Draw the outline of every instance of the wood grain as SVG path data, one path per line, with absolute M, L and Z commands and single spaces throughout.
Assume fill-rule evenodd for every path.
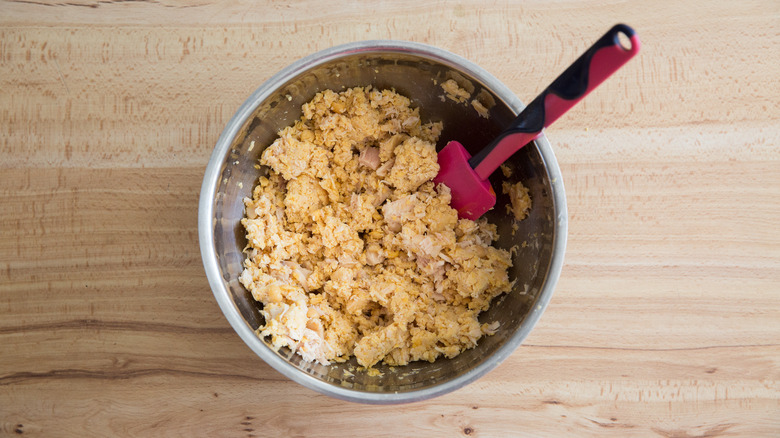
M 319 1 L 279 2 L 88 1 L 44 2 L 0 1 L 0 436 L 471 436 L 621 436 L 702 437 L 780 435 L 780 82 L 780 5 L 776 2 L 498 2 L 342 2 L 324 8 Z M 635 26 L 643 41 L 642 54 L 548 131 L 565 179 L 570 217 L 569 241 L 563 274 L 548 310 L 522 347 L 493 372 L 463 389 L 429 401 L 403 406 L 361 406 L 324 397 L 286 379 L 255 356 L 236 336 L 218 309 L 203 273 L 197 239 L 197 204 L 203 170 L 221 129 L 241 102 L 268 77 L 298 58 L 335 44 L 362 39 L 389 38 L 426 42 L 462 55 L 487 69 L 527 101 L 615 21 Z

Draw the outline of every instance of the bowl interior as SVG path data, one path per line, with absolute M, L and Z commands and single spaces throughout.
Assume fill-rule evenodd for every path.
M 409 98 L 419 108 L 423 122 L 443 121 L 444 129 L 437 148 L 441 149 L 449 140 L 458 140 L 473 153 L 481 149 L 515 117 L 516 109 L 470 72 L 445 59 L 411 53 L 375 50 L 361 50 L 328 59 L 281 80 L 276 90 L 267 90 L 266 97 L 257 103 L 250 118 L 246 120 L 222 158 L 215 190 L 212 221 L 216 261 L 224 286 L 245 325 L 255 331 L 263 322 L 258 305 L 238 281 L 244 257 L 245 232 L 239 221 L 244 215 L 242 198 L 250 196 L 257 179 L 267 171 L 256 166 L 263 150 L 275 140 L 278 130 L 291 124 L 301 116 L 301 105 L 308 101 L 319 91 L 328 89 L 339 90 L 356 86 L 394 89 Z M 551 181 L 543 158 L 536 144 L 529 144 L 507 162 L 513 173 L 507 179 L 499 170 L 492 175 L 491 182 L 498 195 L 497 207 L 487 214 L 489 221 L 498 225 L 499 236 L 498 246 L 508 249 L 515 247 L 510 278 L 517 280 L 512 293 L 499 297 L 479 319 L 483 322 L 500 321 L 500 328 L 494 336 L 483 337 L 476 348 L 466 351 L 453 359 L 440 359 L 433 363 L 418 362 L 402 367 L 377 366 L 380 374 L 371 376 L 357 370 L 356 361 L 326 366 L 306 362 L 286 348 L 275 352 L 260 338 L 253 347 L 261 355 L 276 355 L 311 378 L 335 387 L 374 393 L 401 393 L 433 387 L 463 376 L 488 361 L 494 360 L 499 349 L 514 349 L 530 329 L 529 312 L 540 303 L 540 294 L 547 279 L 552 256 L 556 217 Z M 513 182 L 522 181 L 530 190 L 533 206 L 528 218 L 515 224 L 504 207 L 510 201 L 501 191 L 501 183 L 506 180 Z M 446 97 L 440 84 L 452 78 L 473 97 L 466 103 L 459 103 Z M 473 98 L 489 109 L 489 118 L 482 118 L 470 103 Z

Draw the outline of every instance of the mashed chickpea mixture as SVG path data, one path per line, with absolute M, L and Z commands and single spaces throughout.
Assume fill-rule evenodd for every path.
M 438 356 L 453 357 L 476 344 L 481 335 L 494 333 L 498 323 L 480 324 L 477 317 L 495 297 L 512 289 L 507 270 L 511 265 L 509 252 L 490 246 L 496 238 L 496 227 L 484 221 L 461 220 L 450 206 L 450 189 L 431 181 L 439 171 L 435 146 L 441 131 L 441 123 L 421 123 L 418 109 L 410 107 L 410 99 L 388 90 L 354 88 L 338 93 L 325 90 L 304 106 L 302 119 L 279 132 L 279 138 L 263 152 L 260 163 L 270 168 L 268 176 L 261 177 L 251 199 L 245 198 L 246 218 L 242 220 L 248 240 L 247 257 L 240 281 L 263 306 L 264 325 L 258 331 L 260 336 L 269 337 L 275 348 L 288 347 L 307 360 L 321 363 L 342 362 L 354 355 L 361 366 L 370 367 L 382 361 L 390 365 L 403 365 L 416 360 L 434 361 Z

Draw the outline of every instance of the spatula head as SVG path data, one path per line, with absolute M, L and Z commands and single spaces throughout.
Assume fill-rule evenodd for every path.
M 467 162 L 471 156 L 458 141 L 450 141 L 438 154 L 439 172 L 434 182 L 444 184 L 450 188 L 452 197 L 451 206 L 457 210 L 461 218 L 476 220 L 495 205 L 496 196 L 489 182 L 480 178 Z

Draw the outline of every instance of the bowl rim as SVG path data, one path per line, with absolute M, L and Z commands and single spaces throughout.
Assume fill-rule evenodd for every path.
M 296 61 L 269 78 L 246 99 L 229 121 L 218 139 L 205 171 L 199 199 L 198 232 L 202 261 L 211 289 L 220 308 L 230 324 L 243 341 L 265 362 L 291 380 L 325 395 L 348 401 L 375 404 L 393 404 L 425 400 L 451 392 L 478 379 L 499 365 L 517 349 L 536 324 L 549 303 L 561 272 L 567 239 L 568 219 L 564 185 L 558 164 L 551 146 L 544 133 L 535 141 L 550 180 L 555 217 L 551 258 L 548 271 L 535 305 L 520 326 L 492 356 L 466 372 L 440 384 L 425 388 L 401 392 L 377 393 L 341 387 L 318 379 L 301 371 L 271 350 L 246 323 L 223 281 L 217 261 L 213 229 L 214 200 L 224 157 L 244 124 L 264 100 L 288 80 L 316 66 L 358 53 L 404 53 L 435 61 L 467 74 L 481 82 L 502 99 L 517 115 L 524 107 L 519 98 L 507 87 L 490 73 L 465 58 L 440 48 L 421 43 L 397 40 L 366 40 L 339 45 L 316 52 Z

